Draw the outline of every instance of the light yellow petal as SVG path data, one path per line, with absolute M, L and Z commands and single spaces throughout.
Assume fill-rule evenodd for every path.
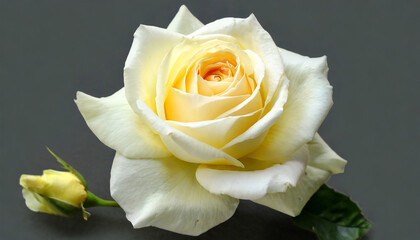
M 299 215 L 301 211 L 307 202 L 314 193 L 318 190 L 321 185 L 327 181 L 330 176 L 330 172 L 310 166 L 307 166 L 304 174 L 298 182 L 296 187 L 289 188 L 286 192 L 270 193 L 263 197 L 257 200 L 254 200 L 254 202 L 267 206 L 281 212 L 294 217 L 295 216 Z
M 124 94 L 124 89 L 121 89 L 111 96 L 102 98 L 96 98 L 80 92 L 77 93 L 77 98 L 75 101 L 81 113 L 87 124 L 92 131 L 104 144 L 129 158 L 136 158 L 143 157 L 156 158 L 167 157 L 171 155 L 162 142 L 158 135 L 153 132 L 149 127 L 144 124 L 136 113 L 132 110 L 128 104 Z
M 166 119 L 169 120 L 184 122 L 195 122 L 216 119 L 218 116 L 246 100 L 250 95 L 228 96 L 224 97 L 214 96 L 202 96 L 204 95 L 186 93 L 174 88 L 172 88 L 165 103 L 165 109 Z M 258 108 L 254 109 L 250 109 L 249 113 L 258 110 Z
M 182 5 L 174 18 L 168 26 L 167 28 L 168 30 L 184 34 L 189 34 L 193 32 L 203 26 L 204 26 L 188 9 L 185 5 Z
M 158 117 L 145 103 L 138 101 L 137 103 L 140 115 L 145 123 L 147 123 L 155 132 L 159 134 L 163 142 L 169 151 L 178 158 L 185 161 L 195 163 L 218 164 L 222 164 L 233 165 L 242 167 L 243 165 L 240 161 L 225 153 L 220 150 L 198 140 L 172 127 L 167 123 Z
M 156 108 L 158 116 L 162 119 L 174 120 L 165 116 L 165 108 L 169 108 L 165 104 L 172 92 L 172 87 L 183 92 L 198 93 L 198 79 L 195 77 L 196 73 L 194 73 L 196 62 L 209 55 L 216 54 L 222 55 L 226 52 L 226 56 L 237 56 L 242 59 L 248 56 L 244 53 L 235 42 L 235 39 L 226 35 L 214 34 L 210 35 L 193 37 L 186 36 L 181 43 L 177 45 L 168 52 L 162 62 L 159 68 L 157 85 L 156 90 Z
M 243 133 L 247 129 L 257 122 L 260 117 L 262 113 L 261 109 L 247 115 L 230 117 L 220 119 L 204 121 L 194 122 L 186 122 L 170 121 L 166 121 L 169 125 L 190 136 L 198 140 L 208 144 L 218 149 L 222 147 L 236 137 Z
M 261 26 L 253 14 L 246 19 L 232 18 L 225 18 L 217 20 L 211 23 L 207 24 L 188 36 L 197 36 L 211 34 L 220 34 L 232 36 L 240 43 L 242 48 L 250 50 L 256 53 L 267 67 L 265 71 L 264 83 L 262 87 L 262 91 L 264 94 L 263 98 L 266 104 L 271 101 L 281 82 L 280 79 L 284 73 L 284 69 L 281 56 L 277 49 L 277 47 L 270 35 Z
M 25 200 L 25 203 L 27 207 L 31 210 L 35 212 L 40 212 L 57 215 L 61 216 L 65 215 L 60 211 L 52 204 L 50 203 L 38 194 L 34 192 L 32 192 L 26 189 L 22 189 L 22 194 Z
M 325 57 L 317 58 L 309 58 L 293 53 L 284 50 L 280 50 L 284 60 L 287 78 L 290 80 L 289 95 L 286 103 L 284 106 L 284 112 L 281 118 L 273 125 L 264 141 L 258 149 L 250 155 L 251 157 L 263 160 L 270 160 L 278 156 L 284 156 L 289 154 L 311 140 L 315 134 L 328 112 L 332 105 L 332 88 L 327 79 L 327 72 L 328 68 L 326 59 Z
M 134 111 L 137 111 L 136 102 L 138 99 L 144 102 L 156 113 L 156 104 L 155 100 L 156 94 L 157 76 L 159 67 L 162 61 L 171 48 L 182 40 L 183 36 L 182 34 L 156 27 L 141 25 L 134 34 L 134 39 L 124 67 L 124 78 L 125 92 L 128 103 Z
M 307 148 L 303 148 L 288 159 L 288 160 L 281 164 L 264 162 L 251 159 L 242 160 L 245 166 L 245 169 L 236 169 L 233 167 L 227 167 L 201 165 L 197 170 L 196 176 L 199 183 L 210 192 L 216 194 L 225 194 L 235 198 L 255 200 L 263 197 L 267 194 L 274 192 L 284 192 L 290 187 L 295 186 L 305 169 L 308 156 Z
M 135 228 L 153 226 L 179 233 L 196 236 L 225 221 L 232 216 L 239 202 L 238 200 L 228 196 L 211 194 L 198 183 L 195 178 L 195 173 L 197 165 L 184 162 L 175 158 L 159 159 L 142 159 L 130 160 L 116 153 L 111 172 L 111 195 L 119 204 L 124 210 L 128 219 L 132 223 Z
M 222 82 L 208 81 L 200 79 L 199 82 L 199 87 L 204 86 L 202 85 L 206 86 L 207 85 L 211 90 L 211 94 L 205 94 L 206 92 L 203 94 L 204 91 L 202 90 L 198 92 L 202 95 L 210 96 L 218 94 L 226 90 L 231 84 L 231 82 L 224 81 Z M 249 92 L 243 92 L 240 94 L 234 94 L 237 95 L 242 95 L 249 94 Z M 233 93 L 232 95 L 228 95 L 230 96 L 234 96 Z M 209 92 L 208 90 L 207 92 Z M 225 94 L 224 96 L 226 96 Z
M 246 52 L 253 66 L 252 70 L 254 79 L 247 78 L 246 81 L 251 80 L 250 81 L 254 82 L 255 86 L 251 95 L 244 101 L 220 115 L 219 114 L 218 118 L 222 118 L 230 116 L 236 116 L 246 114 L 252 109 L 253 110 L 260 109 L 268 104 L 263 104 L 264 100 L 261 94 L 262 92 L 261 90 L 264 79 L 266 69 L 265 68 L 264 64 L 259 56 L 252 51 L 248 50 L 244 52 Z M 281 85 L 277 85 L 278 88 Z
M 307 144 L 309 151 L 309 161 L 304 176 L 299 181 L 296 187 L 292 187 L 283 193 L 274 193 L 268 194 L 264 197 L 254 201 L 282 212 L 291 216 L 297 216 L 303 208 L 312 195 L 318 190 L 321 185 L 325 183 L 332 174 L 340 173 L 343 172 L 346 161 L 337 155 L 322 139 L 317 133 L 313 140 Z
M 224 86 L 224 89 L 219 89 L 221 90 L 216 93 L 221 93 L 220 96 L 235 96 L 239 95 L 252 94 L 252 90 L 248 82 L 248 78 L 246 76 L 242 76 L 238 81 L 237 83 L 233 82 L 232 83 L 228 82 L 209 82 L 215 84 L 219 84 L 223 83 L 227 85 L 228 86 Z M 235 86 L 228 88 L 229 85 L 233 85 L 234 84 Z M 261 103 L 259 104 L 262 108 L 262 101 L 260 100 Z M 226 90 L 227 91 L 223 92 L 222 91 Z M 254 81 L 253 78 L 252 81 Z
M 240 158 L 244 156 L 249 153 L 253 152 L 256 148 L 260 146 L 264 139 L 271 126 L 276 123 L 283 113 L 283 106 L 286 101 L 287 97 L 287 91 L 289 84 L 288 79 L 284 77 L 281 84 L 280 88 L 274 96 L 272 103 L 271 110 L 264 116 L 252 126 L 243 133 L 224 146 L 223 146 L 221 150 L 236 158 Z M 275 161 L 282 157 L 279 156 L 278 158 L 273 158 L 274 162 Z
M 311 159 L 309 163 L 312 166 L 322 169 L 327 170 L 334 174 L 340 173 L 344 173 L 344 168 L 347 162 L 347 161 L 342 158 L 329 147 L 326 142 L 322 139 L 318 133 L 316 133 L 314 138 L 307 144 L 309 148 L 310 152 Z

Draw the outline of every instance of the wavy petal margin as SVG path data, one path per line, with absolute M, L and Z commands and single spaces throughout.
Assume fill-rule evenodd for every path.
M 266 137 L 259 148 L 249 156 L 261 160 L 272 160 L 277 157 L 286 156 L 300 148 L 304 144 L 311 141 L 327 114 L 332 105 L 332 88 L 327 79 L 327 73 L 328 69 L 326 57 L 314 58 L 305 57 L 282 49 L 280 49 L 285 66 L 286 75 L 290 82 L 287 102 L 285 103 L 283 115 L 273 126 L 269 131 Z
M 163 142 L 169 151 L 178 158 L 185 161 L 193 163 L 213 164 L 232 165 L 243 167 L 243 165 L 240 161 L 216 148 L 211 146 L 196 139 L 174 128 L 157 116 L 146 104 L 139 100 L 137 103 L 138 111 L 144 122 L 147 122 L 151 129 L 152 129 L 159 134 Z
M 241 199 L 255 200 L 263 197 L 269 193 L 285 192 L 290 187 L 294 187 L 303 173 L 305 169 L 308 158 L 308 151 L 306 145 L 283 163 L 270 163 L 266 161 L 260 161 L 253 159 L 246 159 L 242 160 L 246 168 L 241 169 L 230 167 L 201 165 L 197 170 L 196 176 L 199 183 L 210 192 L 214 194 L 224 194 Z
M 176 15 L 168 26 L 167 28 L 168 30 L 176 32 L 187 35 L 204 26 L 204 24 L 199 21 L 188 9 L 185 5 L 182 5 Z
M 268 194 L 264 197 L 254 201 L 256 202 L 282 212 L 291 216 L 298 216 L 305 205 L 310 198 L 319 188 L 323 184 L 327 181 L 332 174 L 343 172 L 346 161 L 337 155 L 322 139 L 317 133 L 313 140 L 307 144 L 309 151 L 309 161 L 304 174 L 295 187 L 291 187 L 285 192 Z
M 198 165 L 185 162 L 175 158 L 157 159 L 128 159 L 117 153 L 115 157 L 111 172 L 111 195 L 116 200 L 126 213 L 127 219 L 137 228 L 152 226 L 183 234 L 192 235 L 196 236 L 225 221 L 233 215 L 240 200 L 223 195 L 216 195 L 212 194 L 203 188 L 195 179 L 195 172 Z
M 101 142 L 125 156 L 129 158 L 159 158 L 172 156 L 166 148 L 157 134 L 154 133 L 148 126 L 144 124 L 136 113 L 132 110 L 128 104 L 124 94 L 124 88 L 108 97 L 98 98 L 93 97 L 81 92 L 77 92 L 77 98 L 75 101 L 84 119 L 88 126 Z

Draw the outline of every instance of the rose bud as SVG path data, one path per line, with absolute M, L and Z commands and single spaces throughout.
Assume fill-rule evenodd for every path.
M 20 184 L 23 188 L 22 193 L 28 208 L 33 211 L 63 216 L 69 216 L 81 210 L 81 206 L 87 197 L 87 192 L 84 185 L 82 183 L 72 172 L 64 172 L 52 170 L 44 170 L 42 176 L 26 175 L 22 175 L 20 179 Z
M 70 216 L 78 212 L 82 213 L 84 219 L 87 220 L 90 215 L 90 213 L 85 210 L 85 208 L 101 206 L 106 207 L 119 207 L 119 205 L 114 201 L 105 200 L 98 197 L 87 189 L 86 181 L 82 175 L 63 160 L 47 148 L 47 149 L 68 172 L 64 172 L 52 170 L 44 170 L 42 176 L 26 175 L 21 175 L 20 184 L 23 188 L 22 193 L 28 208 L 33 211 L 40 212 L 62 216 Z

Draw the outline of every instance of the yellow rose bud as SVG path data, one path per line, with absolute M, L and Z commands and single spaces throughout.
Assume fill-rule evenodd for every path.
M 67 216 L 77 211 L 80 211 L 81 205 L 85 200 L 87 196 L 87 192 L 84 185 L 82 183 L 72 172 L 63 172 L 52 170 L 44 170 L 42 176 L 26 175 L 22 175 L 20 179 L 20 185 L 24 188 L 22 193 L 28 208 L 36 212 L 41 212 L 63 216 Z

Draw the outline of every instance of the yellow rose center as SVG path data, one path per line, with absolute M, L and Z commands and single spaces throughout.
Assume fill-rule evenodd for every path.
M 164 102 L 165 118 L 167 120 L 182 122 L 196 122 L 209 120 L 213 120 L 226 117 L 250 114 L 263 108 L 263 101 L 259 90 L 254 94 L 258 84 L 254 78 L 254 70 L 253 61 L 246 51 L 242 49 L 239 45 L 235 43 L 216 40 L 197 43 L 195 42 L 186 44 L 182 43 L 178 47 L 181 51 L 174 62 L 169 72 L 168 79 L 165 89 L 165 98 Z M 173 51 L 172 55 L 176 55 L 177 46 Z
M 227 78 L 233 77 L 233 73 L 237 71 L 234 65 L 227 60 L 226 59 L 222 59 L 222 61 L 227 61 L 225 62 L 218 62 L 210 64 L 202 69 L 198 69 L 197 75 L 198 74 L 204 79 L 208 81 L 221 81 L 226 79 Z M 199 71 L 202 70 L 201 72 Z

